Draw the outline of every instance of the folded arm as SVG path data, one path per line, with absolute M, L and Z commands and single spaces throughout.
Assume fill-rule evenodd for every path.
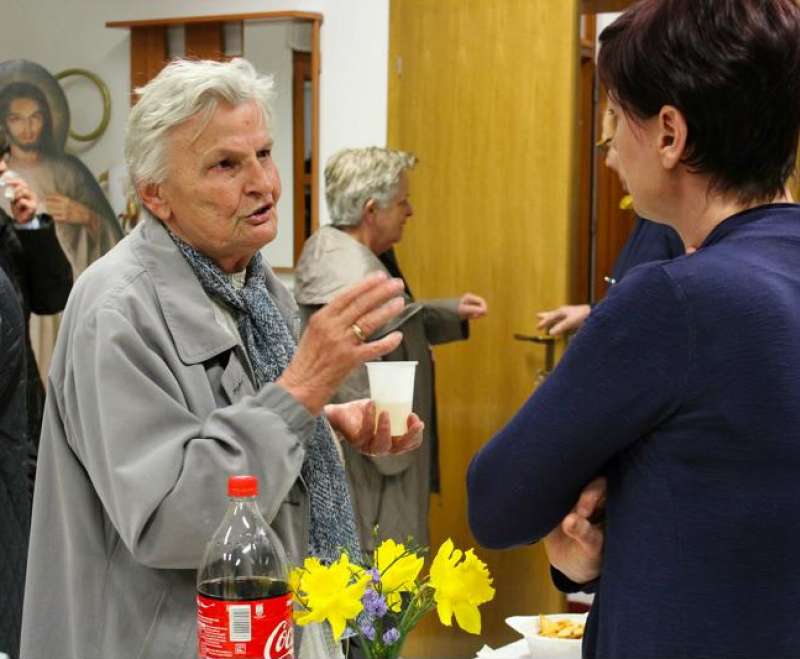
M 474 535 L 487 547 L 502 548 L 534 542 L 549 534 L 573 508 L 582 490 L 615 455 L 649 433 L 679 405 L 691 357 L 691 344 L 688 314 L 682 295 L 660 266 L 639 270 L 613 289 L 609 299 L 598 305 L 571 344 L 560 364 L 510 421 L 474 457 L 468 471 L 469 519 Z

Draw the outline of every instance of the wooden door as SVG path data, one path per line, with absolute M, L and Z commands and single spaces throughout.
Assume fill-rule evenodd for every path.
M 470 340 L 435 348 L 443 491 L 432 498 L 430 523 L 434 550 L 449 536 L 460 547 L 476 546 L 467 526 L 465 475 L 470 458 L 513 414 L 532 392 L 536 371 L 544 366 L 543 347 L 512 340 L 514 332 L 534 332 L 536 311 L 564 303 L 571 293 L 577 209 L 577 174 L 578 0 L 392 0 L 390 14 L 389 100 L 389 146 L 415 152 L 420 160 L 411 177 L 411 199 L 416 211 L 397 250 L 402 269 L 419 298 L 448 297 L 470 290 L 487 297 L 490 317 L 472 325 Z M 479 638 L 440 625 L 434 613 L 418 627 L 404 653 L 406 657 L 472 657 L 483 643 L 499 645 L 518 638 L 502 621 L 509 615 L 564 610 L 563 597 L 551 586 L 547 562 L 540 545 L 504 552 L 477 549 L 495 576 L 496 600 L 483 608 L 483 633 Z
M 636 215 L 632 209 L 623 209 L 620 205 L 626 193 L 618 175 L 605 165 L 605 150 L 597 149 L 594 155 L 595 161 L 594 210 L 593 252 L 591 301 L 597 302 L 604 298 L 608 292 L 613 267 L 616 260 L 633 229 Z M 595 110 L 596 134 L 602 134 L 602 115 L 607 105 L 604 98 L 605 92 L 601 91 L 601 102 L 597 103 Z
M 581 16 L 581 26 L 586 30 L 581 43 L 581 74 L 579 95 L 580 109 L 579 192 L 580 207 L 578 229 L 576 237 L 576 286 L 572 299 L 573 303 L 599 302 L 607 294 L 614 263 L 634 226 L 635 216 L 632 209 L 621 209 L 620 203 L 626 194 L 618 176 L 605 165 L 606 150 L 595 146 L 603 136 L 603 115 L 607 106 L 604 90 L 597 79 L 595 60 L 596 14 L 588 13 Z
M 593 197 L 595 160 L 594 156 L 595 150 L 595 42 L 596 20 L 594 15 L 581 15 L 580 68 L 578 98 L 579 102 L 578 129 L 579 133 L 578 178 L 578 217 L 576 227 L 573 290 L 568 302 L 572 304 L 584 304 L 591 301 L 592 279 L 594 251 L 593 238 Z

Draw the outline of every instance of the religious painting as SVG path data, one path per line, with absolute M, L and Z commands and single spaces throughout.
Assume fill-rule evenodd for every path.
M 4 145 L 6 163 L 15 177 L 23 179 L 36 194 L 38 201 L 37 211 L 52 215 L 59 244 L 71 265 L 74 278 L 121 239 L 123 234 L 114 212 L 98 182 L 81 160 L 65 152 L 70 123 L 70 112 L 64 91 L 54 76 L 38 64 L 23 60 L 0 62 L 0 144 Z M 29 324 L 30 339 L 43 382 L 47 382 L 47 375 L 58 328 L 58 316 L 37 316 L 33 314 Z M 0 194 L 0 206 L 9 214 L 9 201 Z
M 14 60 L 0 63 L 0 131 L 9 148 L 6 158 L 7 166 L 31 187 L 38 197 L 39 209 L 54 218 L 58 238 L 76 277 L 92 262 L 111 248 L 122 236 L 122 230 L 108 201 L 96 179 L 81 161 L 64 151 L 70 123 L 69 108 L 63 91 L 57 80 L 43 66 L 24 60 Z

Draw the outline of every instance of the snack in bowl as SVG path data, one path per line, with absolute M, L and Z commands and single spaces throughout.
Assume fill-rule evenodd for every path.
M 539 616 L 539 623 L 538 634 L 542 636 L 550 638 L 569 639 L 582 639 L 585 626 L 585 622 L 561 618 L 547 617 L 541 614 Z
M 525 638 L 531 657 L 546 657 L 550 659 L 580 659 L 582 654 L 582 634 L 586 622 L 587 614 L 556 613 L 558 614 L 543 614 L 532 616 L 518 616 L 507 618 L 506 623 Z M 580 629 L 581 637 L 573 636 Z M 561 632 L 565 636 L 558 636 Z M 551 634 L 555 629 L 555 635 Z

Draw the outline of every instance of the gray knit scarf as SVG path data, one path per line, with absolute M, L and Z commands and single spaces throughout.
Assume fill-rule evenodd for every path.
M 261 253 L 256 253 L 247 267 L 245 285 L 239 289 L 235 288 L 228 276 L 206 256 L 170 232 L 170 236 L 195 273 L 206 292 L 229 307 L 236 317 L 240 336 L 254 371 L 258 388 L 279 378 L 290 362 L 296 350 L 295 340 L 286 322 L 267 289 L 265 267 Z M 309 540 L 311 554 L 325 561 L 335 561 L 342 548 L 347 550 L 353 560 L 361 558 L 352 504 L 343 468 L 329 426 L 322 416 L 318 416 L 313 434 L 308 444 L 301 474 L 309 487 L 311 514 Z

